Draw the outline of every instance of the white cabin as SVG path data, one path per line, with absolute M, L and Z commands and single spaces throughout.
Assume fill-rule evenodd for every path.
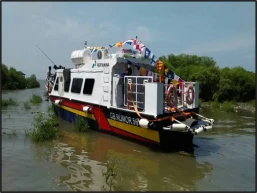
M 74 68 L 68 69 L 58 69 L 54 87 L 52 90 L 51 95 L 88 103 L 114 108 L 122 108 L 125 110 L 130 110 L 127 105 L 132 105 L 132 100 L 134 101 L 138 108 L 143 114 L 154 115 L 163 114 L 165 109 L 164 106 L 164 83 L 153 82 L 153 78 L 150 76 L 140 76 L 140 72 L 138 67 L 142 67 L 150 71 L 154 71 L 154 67 L 150 65 L 150 61 L 146 59 L 128 58 L 124 58 L 121 53 L 115 54 L 108 54 L 108 50 L 104 48 L 96 52 L 96 57 L 93 57 L 89 48 L 85 48 L 82 50 L 77 50 L 71 53 L 71 59 L 74 65 Z M 182 95 L 180 102 L 181 107 L 186 108 L 198 108 L 198 103 L 199 87 L 198 83 L 192 83 L 195 95 L 193 104 L 187 105 L 183 99 L 187 83 L 185 83 L 183 88 Z M 122 74 L 125 72 L 128 65 L 130 65 L 132 70 L 132 75 L 123 77 Z M 130 89 L 128 83 L 132 83 L 133 98 L 130 97 Z

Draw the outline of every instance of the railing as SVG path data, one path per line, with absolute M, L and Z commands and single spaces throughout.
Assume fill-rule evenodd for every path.
M 125 76 L 124 79 L 124 89 L 125 93 L 124 98 L 124 106 L 127 106 L 129 110 L 130 109 L 133 109 L 133 101 L 136 104 L 138 109 L 142 111 L 144 111 L 145 107 L 145 88 L 144 84 L 147 82 L 152 82 L 153 80 L 153 78 L 149 76 Z M 130 83 L 131 85 L 132 90 L 132 94 L 131 96 L 131 91 L 129 85 Z M 133 100 L 132 102 L 132 98 Z
M 145 85 L 144 87 L 145 82 L 152 82 L 153 78 L 150 76 L 125 76 L 124 79 L 124 106 L 128 107 L 128 109 L 134 109 L 132 99 L 137 106 L 137 107 L 140 111 L 144 111 L 145 107 Z M 189 105 L 186 100 L 187 93 L 186 93 L 185 89 L 187 86 L 188 82 L 184 82 L 179 84 L 176 86 L 177 93 L 170 95 L 170 101 L 175 101 L 175 99 L 177 99 L 176 106 L 176 108 L 193 108 L 193 104 Z M 163 105 L 164 109 L 168 110 L 167 97 L 167 91 L 170 85 L 171 84 L 164 84 L 163 95 L 164 99 L 164 103 Z M 131 96 L 131 91 L 129 85 L 130 83 L 132 87 L 132 94 Z M 176 98 L 175 96 L 174 94 L 176 94 Z M 150 94 L 149 97 L 151 97 Z

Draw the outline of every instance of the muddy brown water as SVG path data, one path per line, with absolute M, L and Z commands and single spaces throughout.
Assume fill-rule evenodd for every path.
M 12 97 L 19 102 L 19 106 L 2 109 L 2 190 L 8 191 L 12 190 L 29 191 L 37 190 L 52 191 L 100 191 L 104 181 L 102 171 L 106 169 L 106 162 L 110 159 L 115 159 L 117 175 L 117 190 L 132 191 L 209 191 L 251 191 L 255 190 L 255 114 L 250 112 L 227 113 L 208 110 L 202 110 L 201 113 L 206 116 L 215 119 L 214 130 L 202 133 L 194 137 L 194 142 L 197 146 L 193 156 L 182 152 L 170 153 L 160 152 L 139 144 L 113 136 L 93 131 L 81 134 L 71 131 L 72 124 L 60 119 L 60 127 L 61 132 L 60 138 L 54 141 L 38 143 L 33 143 L 25 136 L 24 129 L 30 128 L 33 116 L 32 112 L 46 111 L 48 104 L 45 100 L 41 105 L 33 105 L 31 110 L 23 110 L 23 102 L 27 101 L 34 93 L 43 96 L 44 91 L 43 82 L 41 80 L 41 87 L 37 89 L 31 89 L 16 91 L 6 91 L 2 93 L 2 98 Z M 15 128 L 17 135 L 10 135 Z

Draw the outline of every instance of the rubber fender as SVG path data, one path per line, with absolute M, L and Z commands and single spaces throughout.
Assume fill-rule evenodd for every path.
M 194 125 L 198 124 L 198 121 L 195 119 L 191 118 L 187 118 L 186 120 L 181 123 L 183 123 L 189 126 L 189 127 L 193 127 Z

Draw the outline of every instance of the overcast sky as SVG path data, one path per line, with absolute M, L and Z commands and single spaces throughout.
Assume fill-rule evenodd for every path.
M 95 2 L 8 2 L 2 2 L 2 63 L 22 71 L 27 75 L 36 74 L 37 78 L 44 79 L 49 65 L 51 65 L 50 61 L 37 49 L 36 45 L 42 48 L 51 59 L 58 65 L 62 65 L 66 67 L 73 67 L 70 58 L 72 50 L 82 49 L 85 40 L 87 40 L 89 45 L 96 46 L 104 46 L 135 37 L 137 35 L 140 40 L 158 56 L 170 54 L 180 54 L 182 53 L 213 57 L 219 67 L 227 67 L 242 66 L 251 71 L 255 71 L 255 6 L 254 2 L 224 2 L 220 3 L 214 2 L 185 2 L 181 3 L 177 2 L 149 2 L 145 3 L 141 2 Z

